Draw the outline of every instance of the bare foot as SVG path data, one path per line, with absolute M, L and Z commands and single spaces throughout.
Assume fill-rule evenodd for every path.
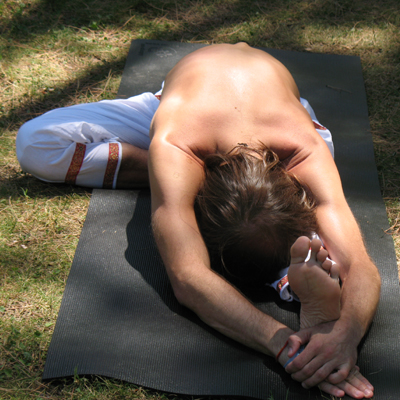
M 339 281 L 339 273 L 338 266 L 333 264 L 327 257 L 328 255 L 327 251 L 321 247 L 321 242 L 317 239 L 310 240 L 306 237 L 301 237 L 296 240 L 291 249 L 291 263 L 288 273 L 288 279 L 291 288 L 298 297 L 301 303 L 300 323 L 301 329 L 313 327 L 318 324 L 335 320 L 340 317 L 340 301 L 341 291 Z M 311 258 L 306 262 L 307 257 L 311 246 Z

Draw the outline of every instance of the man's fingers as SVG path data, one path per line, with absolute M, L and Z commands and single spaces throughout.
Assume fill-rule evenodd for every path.
M 373 392 L 374 388 L 371 384 L 359 371 L 360 371 L 359 367 L 355 365 L 349 373 L 345 378 L 346 381 L 350 382 L 361 390 L 369 389 Z M 341 377 L 343 376 L 342 371 L 335 371 L 326 379 L 331 383 L 335 385 L 345 380 Z
M 316 335 L 312 335 L 315 328 L 302 330 L 290 336 L 290 343 L 293 347 L 298 346 L 299 342 L 306 344 L 305 350 L 295 358 L 285 368 L 286 372 L 290 374 L 294 380 L 302 383 L 303 387 L 308 388 L 316 386 L 325 381 L 334 386 L 346 380 L 356 361 L 356 352 L 347 345 L 348 342 L 341 343 L 336 340 L 329 339 L 332 334 L 335 323 L 328 323 L 320 326 L 321 334 Z M 289 353 L 289 357 L 296 353 L 294 351 Z M 366 380 L 363 380 L 365 384 L 370 383 Z
M 302 383 L 302 386 L 307 389 L 318 385 L 329 377 L 332 371 L 335 367 L 335 364 L 331 361 L 324 363 L 322 363 L 321 357 L 316 357 L 309 362 L 301 369 L 291 375 L 292 379 Z M 296 361 L 294 359 L 293 363 Z M 329 383 L 333 384 L 332 382 Z
M 343 397 L 345 394 L 352 397 L 356 399 L 371 398 L 374 396 L 373 387 L 363 375 L 359 371 L 359 369 L 356 365 L 350 372 L 345 380 L 337 384 L 333 384 L 327 380 L 323 381 L 318 386 L 321 390 L 331 395 L 339 397 Z M 306 388 L 312 387 L 307 385 L 306 380 L 301 385 Z
M 343 382 L 337 385 L 332 385 L 338 389 L 342 389 L 347 395 L 352 397 L 356 399 L 372 398 L 374 394 L 373 391 L 371 391 L 367 389 L 364 391 L 362 391 L 355 387 L 347 381 L 343 381 Z
M 334 385 L 335 385 L 345 380 L 349 376 L 350 372 L 350 367 L 348 367 L 343 366 L 343 367 L 338 369 L 331 373 L 327 379 L 328 381 Z
M 326 393 L 336 397 L 343 397 L 346 393 L 341 389 L 334 385 L 333 385 L 326 381 L 325 381 L 318 385 L 319 389 Z
M 373 391 L 367 395 L 362 391 L 356 388 L 349 383 L 345 381 L 338 385 L 333 385 L 326 381 L 317 386 L 323 391 L 333 396 L 340 397 L 347 395 L 357 399 L 371 398 L 373 395 Z
M 359 371 L 358 366 L 355 366 L 350 372 L 347 378 L 343 381 L 336 385 L 338 387 L 344 390 L 348 394 L 354 397 L 358 392 L 362 392 L 362 397 L 358 394 L 360 397 L 355 398 L 370 398 L 373 396 L 373 392 L 374 388 L 368 381 Z
M 293 357 L 297 352 L 302 344 L 302 342 L 300 338 L 296 335 L 291 335 L 288 340 L 288 354 L 289 358 Z
M 300 347 L 302 345 L 306 346 L 309 341 L 310 341 L 311 335 L 311 331 L 306 330 L 302 330 L 300 331 L 295 333 L 290 336 L 288 340 L 288 356 L 291 357 L 296 354 Z
M 311 388 L 318 385 L 325 380 L 329 376 L 330 372 L 330 368 L 325 364 L 325 365 L 314 372 L 310 378 L 301 380 L 301 378 L 298 380 L 302 382 L 302 386 L 307 389 Z M 291 376 L 293 377 L 292 378 L 297 380 L 294 376 L 295 374 Z
M 349 375 L 350 367 L 348 364 L 344 364 L 338 368 L 333 359 L 325 363 L 325 359 L 321 356 L 317 356 L 305 365 L 302 369 L 298 369 L 295 373 L 291 374 L 292 379 L 302 383 L 302 386 L 307 389 L 318 385 L 325 380 L 335 386 L 337 382 L 331 380 L 332 371 L 336 371 L 337 376 L 343 376 L 342 381 Z M 295 364 L 297 358 L 291 363 Z M 294 369 L 299 366 L 294 365 Z M 285 369 L 288 371 L 288 368 Z

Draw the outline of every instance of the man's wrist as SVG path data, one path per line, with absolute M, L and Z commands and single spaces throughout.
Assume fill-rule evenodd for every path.
M 366 332 L 366 328 L 361 325 L 355 318 L 350 316 L 346 317 L 346 315 L 342 315 L 337 322 L 337 330 L 343 330 L 351 341 L 354 342 L 355 346 L 358 346 L 364 336 Z
M 269 354 L 278 362 L 283 366 L 289 358 L 288 356 L 289 348 L 289 337 L 295 332 L 289 328 L 285 327 L 277 331 L 271 339 L 268 347 L 269 349 Z
M 275 358 L 276 361 L 279 362 L 279 359 L 281 355 L 288 345 L 289 343 L 289 338 L 285 343 L 284 345 L 278 353 Z

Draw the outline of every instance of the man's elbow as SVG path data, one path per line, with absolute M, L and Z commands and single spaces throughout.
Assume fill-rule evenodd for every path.
M 177 285 L 173 287 L 173 290 L 175 297 L 179 304 L 180 304 L 186 307 L 191 308 L 189 307 L 190 301 L 190 297 L 187 291 L 182 287 L 178 285 Z
M 369 293 L 379 302 L 379 298 L 381 289 L 382 282 L 380 274 L 378 269 L 375 264 L 371 261 L 370 262 L 368 270 L 364 270 L 363 273 L 366 277 L 365 287 L 369 287 Z
M 194 311 L 195 311 L 195 307 L 196 303 L 195 298 L 196 297 L 195 293 L 195 289 L 191 286 L 187 280 L 183 279 L 175 279 L 171 280 L 172 288 L 176 299 L 178 303 Z
M 372 260 L 369 260 L 369 270 L 364 272 L 367 274 L 368 274 L 370 278 L 372 283 L 374 284 L 377 291 L 380 292 L 381 286 L 381 277 L 379 271 L 377 267 Z
M 376 269 L 375 275 L 376 273 L 375 282 L 378 293 L 380 293 L 381 289 L 382 282 L 380 274 L 377 268 Z

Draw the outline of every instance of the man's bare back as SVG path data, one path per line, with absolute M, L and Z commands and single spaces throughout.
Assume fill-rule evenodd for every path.
M 299 101 L 299 94 L 296 84 L 287 69 L 278 61 L 263 51 L 254 49 L 243 43 L 234 45 L 217 45 L 204 48 L 187 56 L 174 67 L 166 78 L 160 106 L 153 120 L 151 135 L 162 135 L 165 140 L 186 152 L 201 164 L 205 155 L 218 152 L 227 153 L 239 143 L 245 143 L 251 147 L 257 147 L 261 142 L 276 153 L 282 161 L 307 150 L 311 142 L 320 140 L 309 115 Z

